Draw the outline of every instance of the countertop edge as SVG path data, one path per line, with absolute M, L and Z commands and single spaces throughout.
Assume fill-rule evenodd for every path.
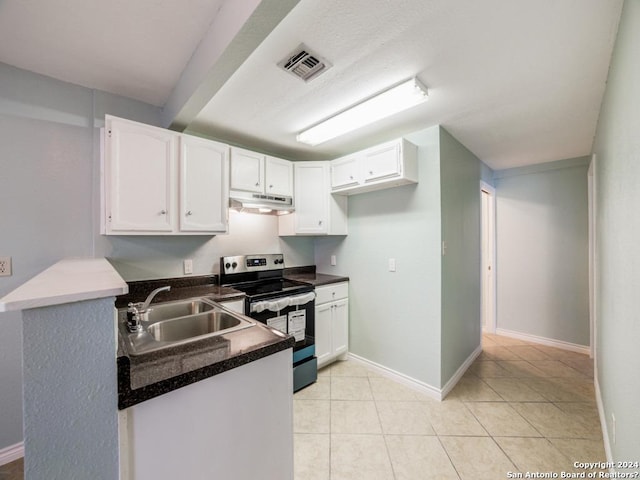
M 15 289 L 0 300 L 0 312 L 30 309 L 121 295 L 128 292 L 128 285 L 105 258 L 69 258 L 61 260 Z
M 268 356 L 293 347 L 296 342 L 292 336 L 281 340 L 209 365 L 192 371 L 188 372 L 135 389 L 131 389 L 130 374 L 130 360 L 126 355 L 117 357 L 118 399 L 118 409 L 123 410 L 143 402 L 205 379 L 253 362 Z

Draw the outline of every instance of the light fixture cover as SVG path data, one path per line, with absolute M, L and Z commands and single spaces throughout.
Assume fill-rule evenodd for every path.
M 427 90 L 416 77 L 388 89 L 298 134 L 296 140 L 313 146 L 342 135 L 384 118 L 405 110 L 428 100 Z

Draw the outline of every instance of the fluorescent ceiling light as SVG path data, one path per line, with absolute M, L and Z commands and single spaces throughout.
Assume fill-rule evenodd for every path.
M 421 84 L 417 78 L 412 79 L 391 88 L 324 121 L 300 133 L 296 137 L 297 141 L 314 146 L 357 129 L 364 126 L 422 103 L 428 99 L 427 89 Z

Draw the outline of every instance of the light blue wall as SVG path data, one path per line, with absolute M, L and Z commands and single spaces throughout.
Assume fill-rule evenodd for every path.
M 126 280 L 154 278 L 182 275 L 182 259 L 193 258 L 195 274 L 217 273 L 220 256 L 241 253 L 285 253 L 289 266 L 313 264 L 313 239 L 280 239 L 277 235 L 277 219 L 273 217 L 231 216 L 230 235 L 213 237 L 106 237 L 99 235 L 100 145 L 99 127 L 103 126 L 106 113 L 154 125 L 160 124 L 160 109 L 140 102 L 66 83 L 0 63 L 0 217 L 2 221 L 0 240 L 0 255 L 13 257 L 13 277 L 0 277 L 0 297 L 64 257 L 75 256 L 106 256 L 112 259 Z M 0 340 L 0 449 L 22 442 L 22 380 L 21 359 L 22 315 L 18 313 L 0 314 L 3 331 Z
M 407 139 L 419 147 L 419 184 L 349 196 L 348 236 L 340 238 L 317 238 L 316 243 L 316 262 L 318 271 L 350 276 L 350 352 L 437 388 L 440 384 L 440 268 L 440 182 L 439 127 L 433 127 L 408 136 Z M 396 258 L 397 272 L 388 272 L 388 258 Z M 330 266 L 330 255 L 337 255 L 337 267 Z
M 114 326 L 106 320 L 113 318 L 113 297 L 43 308 L 33 309 L 24 312 L 24 380 L 25 477 L 29 479 L 92 479 L 115 480 L 119 479 L 116 363 L 114 357 L 116 343 Z
M 587 181 L 588 157 L 495 172 L 497 241 L 497 328 L 583 346 L 590 345 L 588 282 L 588 218 Z
M 640 458 L 640 410 L 637 405 L 640 394 L 640 323 L 639 316 L 640 266 L 640 1 L 625 1 L 594 143 L 596 158 L 596 212 L 597 216 L 596 261 L 597 274 L 596 279 L 596 362 L 597 378 L 601 393 L 613 459 L 617 461 Z M 613 440 L 612 414 L 616 419 L 616 441 Z
M 442 258 L 442 387 L 453 376 L 460 367 L 480 345 L 481 340 L 480 297 L 480 264 L 481 260 L 480 237 L 480 181 L 482 177 L 482 170 L 489 170 L 480 160 L 445 130 L 440 128 L 440 154 L 442 230 L 442 241 L 446 243 L 446 253 Z

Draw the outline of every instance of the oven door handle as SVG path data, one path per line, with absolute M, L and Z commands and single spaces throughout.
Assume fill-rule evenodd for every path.
M 267 300 L 251 303 L 250 308 L 251 313 L 257 312 L 257 314 L 266 310 L 277 312 L 287 307 L 304 305 L 315 300 L 315 292 L 310 292 L 305 294 L 288 297 L 277 298 L 272 300 Z

